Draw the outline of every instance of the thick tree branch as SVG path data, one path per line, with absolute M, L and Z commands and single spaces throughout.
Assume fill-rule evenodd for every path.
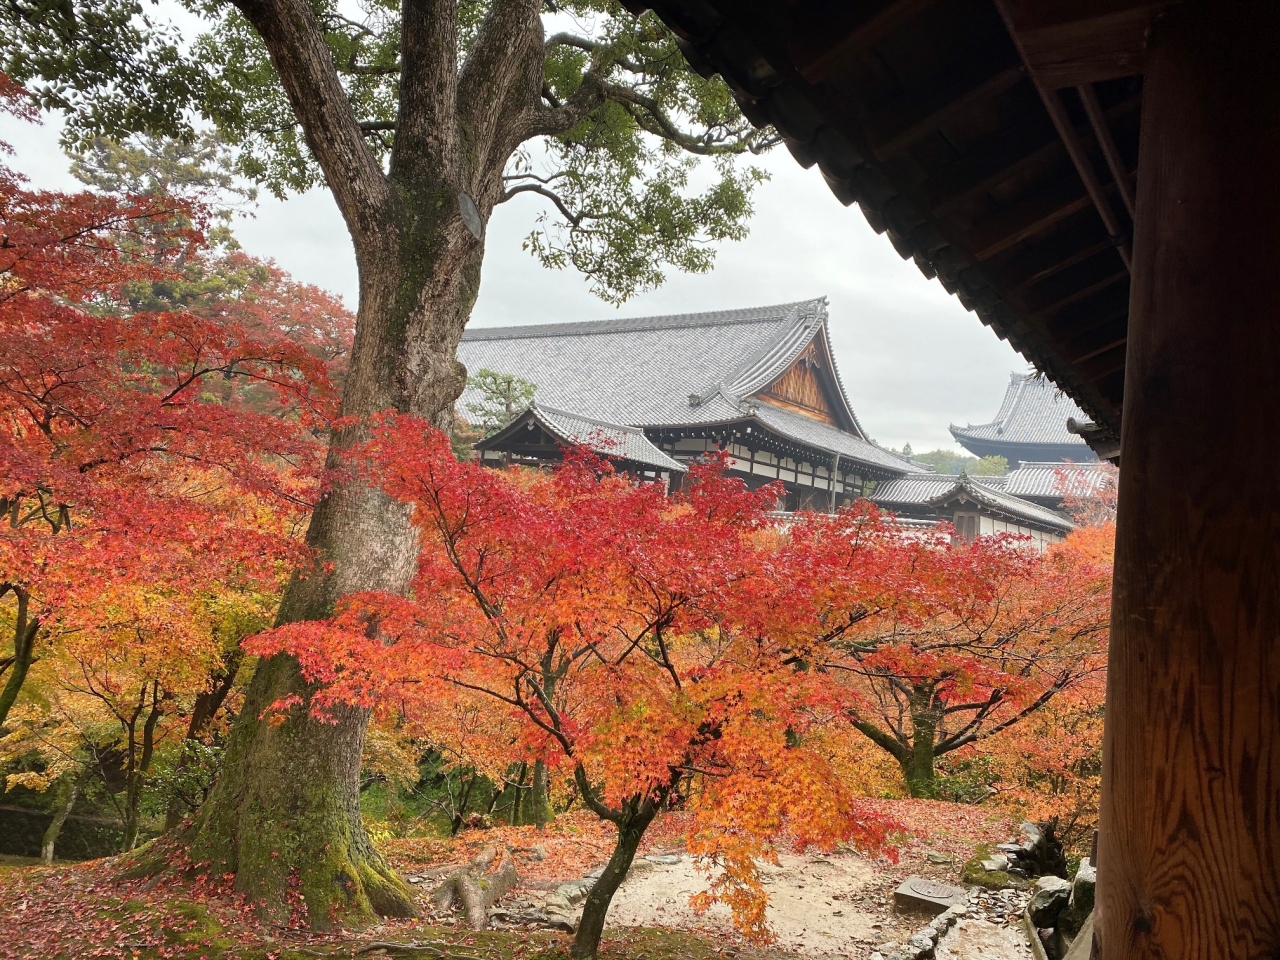
M 520 118 L 539 108 L 544 68 L 544 50 L 540 0 L 493 0 L 460 73 L 457 98 L 459 119 L 467 134 L 476 176 L 500 175 L 512 152 L 523 139 L 517 132 L 521 127 Z
M 522 193 L 534 193 L 551 200 L 568 222 L 575 227 L 579 226 L 585 217 L 583 213 L 574 214 L 557 194 L 539 184 L 525 184 L 509 189 L 499 202 L 505 202 Z
M 362 238 L 378 230 L 384 222 L 390 198 L 389 185 L 364 138 L 321 31 L 307 0 L 232 0 L 263 39 L 309 147 L 322 170 L 359 250 Z
M 427 178 L 457 181 L 461 156 L 457 109 L 458 72 L 457 59 L 458 38 L 456 0 L 405 0 L 402 4 L 401 47 L 402 68 L 400 90 L 398 128 L 390 166 L 392 178 L 412 182 Z

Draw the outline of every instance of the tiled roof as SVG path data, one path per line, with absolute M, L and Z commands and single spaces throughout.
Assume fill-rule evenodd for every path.
M 961 493 L 965 493 L 976 502 L 990 508 L 1027 521 L 1032 524 L 1044 526 L 1065 533 L 1075 529 L 1075 525 L 1069 520 L 1054 511 L 986 485 L 973 478 L 962 474 L 949 489 L 927 500 L 931 506 L 942 506 Z
M 535 403 L 528 412 L 550 432 L 568 444 L 585 447 L 604 456 L 640 463 L 675 472 L 685 472 L 685 466 L 667 455 L 650 442 L 643 432 L 637 428 L 593 420 Z
M 1006 443 L 1072 445 L 1080 447 L 1082 459 L 1089 457 L 1087 443 L 1067 430 L 1067 419 L 1072 418 L 1083 419 L 1084 415 L 1077 405 L 1047 379 L 1036 373 L 1024 375 L 1013 374 L 1000 409 L 992 423 L 959 427 L 951 424 L 950 431 L 957 440 L 968 438 Z
M 825 336 L 826 300 L 821 298 L 793 303 L 725 311 L 592 322 L 467 329 L 457 355 L 471 372 L 486 368 L 533 382 L 539 407 L 567 411 L 584 421 L 648 428 L 735 422 L 756 415 L 763 424 L 803 443 L 895 472 L 913 469 L 911 464 L 866 440 L 837 380 L 836 415 L 846 422 L 847 430 L 759 403 L 747 403 L 745 399 L 774 381 L 818 335 Z M 459 401 L 463 405 L 478 399 L 468 391 Z
M 1009 487 L 1009 480 L 1014 474 L 1003 477 L 971 477 L 964 475 L 942 475 L 930 473 L 915 473 L 880 483 L 870 499 L 878 505 L 891 510 L 900 510 L 908 507 L 937 506 L 948 502 L 960 492 L 968 492 L 974 500 L 989 507 L 1036 524 L 1063 531 L 1074 529 L 1073 524 L 1055 512 L 1013 494 Z
M 891 509 L 906 505 L 919 506 L 954 487 L 958 478 L 953 475 L 941 475 L 933 473 L 914 473 L 883 482 L 878 485 L 870 499 L 877 504 Z
M 847 457 L 869 465 L 881 467 L 894 472 L 911 469 L 913 463 L 884 449 L 873 443 L 824 422 L 783 409 L 766 402 L 760 402 L 752 408 L 755 418 L 771 429 L 785 436 L 811 446 Z
M 1065 491 L 1078 495 L 1088 495 L 1098 490 L 1106 481 L 1107 476 L 1095 462 L 1076 464 L 1057 462 L 1025 462 L 1007 475 L 1005 491 L 1019 497 L 1061 498 Z M 1061 479 L 1067 489 L 1062 489 Z

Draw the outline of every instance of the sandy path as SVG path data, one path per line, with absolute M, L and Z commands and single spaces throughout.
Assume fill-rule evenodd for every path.
M 762 868 L 770 899 L 766 915 L 781 948 L 813 956 L 845 956 L 864 952 L 868 945 L 885 940 L 886 911 L 877 903 L 858 901 L 859 892 L 867 889 L 876 877 L 873 865 L 853 855 L 834 855 L 827 857 L 782 855 L 778 866 L 766 865 Z M 651 926 L 730 933 L 733 929 L 728 908 L 717 904 L 704 915 L 697 914 L 689 904 L 690 896 L 707 888 L 705 877 L 695 869 L 692 861 L 686 857 L 676 864 L 656 866 L 640 875 L 629 877 L 615 896 L 607 921 L 608 927 Z

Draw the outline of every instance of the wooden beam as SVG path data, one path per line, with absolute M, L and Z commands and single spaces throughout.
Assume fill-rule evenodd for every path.
M 1095 216 L 1077 216 L 1072 222 L 1065 224 L 1042 242 L 1020 253 L 1001 266 L 999 277 L 1006 289 L 1018 293 L 1110 247 L 1111 243 Z
M 1275 279 L 1280 253 L 1280 95 L 1280 6 L 1272 0 L 1189 1 L 1169 11 L 1153 33 L 1146 67 L 1125 398 L 1101 804 L 1096 937 L 1103 960 L 1270 958 L 1280 956 L 1280 508 L 1280 476 L 1274 452 L 1280 447 L 1280 286 Z
M 802 34 L 804 39 L 790 45 L 793 61 L 799 73 L 810 83 L 820 84 L 839 72 L 842 64 L 898 29 L 934 5 L 935 0 L 889 0 L 867 17 L 861 4 L 835 4 L 838 15 L 806 24 Z
M 1021 125 L 1016 129 L 1002 128 L 1001 132 L 1017 138 L 1024 136 L 1022 130 L 1029 126 L 1041 133 L 1029 143 L 1024 139 L 1009 145 L 1006 138 L 993 142 L 979 150 L 973 150 L 931 179 L 927 187 L 930 203 L 938 213 L 942 213 L 1000 185 L 1039 165 L 1046 165 L 1064 153 L 1064 146 L 1052 124 L 1048 123 L 1041 128 L 1034 125 Z M 1128 119 L 1140 106 L 1141 98 L 1138 94 L 1114 105 L 1103 114 L 1109 124 Z
M 989 76 L 972 86 L 962 85 L 958 92 L 956 83 L 950 81 L 934 85 L 933 89 L 907 95 L 875 115 L 867 125 L 867 137 L 880 160 L 887 160 L 899 154 L 914 143 L 977 106 L 997 96 L 1024 78 L 1026 73 L 1022 63 L 1015 63 Z
M 997 4 L 1030 70 L 1049 91 L 1143 73 L 1147 36 L 1156 15 L 1171 3 L 1167 0 L 997 0 Z
M 1090 197 L 1081 192 L 1078 184 L 1060 181 L 1035 191 L 1025 200 L 995 214 L 972 229 L 969 238 L 975 257 L 979 260 L 986 260 L 1081 210 L 1090 207 Z
M 1104 157 L 1130 217 L 1134 217 L 1136 202 L 1130 172 L 1121 157 L 1108 120 L 1092 84 L 1086 84 L 1077 88 L 1080 98 Z
M 1081 278 L 1068 285 L 1064 284 L 1057 287 L 1051 292 L 1036 296 L 1029 296 L 1024 299 L 1028 309 L 1032 313 L 1048 317 L 1070 305 L 1104 290 L 1117 283 L 1128 280 L 1129 276 L 1127 269 L 1113 269 L 1091 279 Z M 1117 265 L 1115 258 L 1111 258 L 1112 265 Z

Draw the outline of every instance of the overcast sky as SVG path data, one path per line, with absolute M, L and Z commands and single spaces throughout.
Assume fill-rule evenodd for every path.
M 829 192 L 816 168 L 804 171 L 782 147 L 761 160 L 773 178 L 758 188 L 749 238 L 722 246 L 713 272 L 703 275 L 671 274 L 665 286 L 637 297 L 618 309 L 595 298 L 577 273 L 546 270 L 520 248 L 540 208 L 539 197 L 521 197 L 499 208 L 489 224 L 482 289 L 471 323 L 482 326 L 585 320 L 746 307 L 827 296 L 837 362 L 854 408 L 865 429 L 880 443 L 898 448 L 908 441 L 917 452 L 941 446 L 956 450 L 947 425 L 988 422 L 996 413 L 1011 371 L 1028 371 L 1028 364 L 933 281 L 926 280 L 911 261 L 902 261 L 885 237 L 873 233 L 857 207 L 845 208 Z M 322 190 L 280 201 L 262 200 L 253 219 L 241 221 L 235 230 L 246 251 L 273 259 L 299 279 L 334 290 L 355 308 L 357 284 L 351 243 L 331 198 Z M 15 146 L 14 164 L 39 187 L 68 189 L 77 185 L 57 144 L 56 118 L 34 128 L 0 116 L 0 138 Z

